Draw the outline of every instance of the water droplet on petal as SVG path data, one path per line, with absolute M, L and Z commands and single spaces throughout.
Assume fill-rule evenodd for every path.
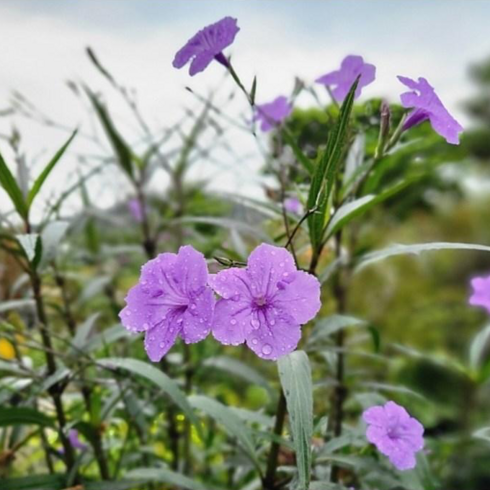
M 269 324 L 272 326 L 276 324 L 274 323 L 276 323 L 274 319 L 271 319 L 269 322 Z
M 237 323 L 236 319 L 231 319 L 230 322 L 231 325 L 235 325 Z
M 258 341 L 258 340 L 257 338 L 253 338 L 252 340 L 252 344 L 255 345 L 257 345 Z
M 254 319 L 252 319 L 250 323 L 251 323 L 251 325 L 254 329 L 258 329 L 260 325 L 260 322 L 258 320 Z
M 271 345 L 267 344 L 264 344 L 262 347 L 262 353 L 265 355 L 270 355 L 272 351 L 272 349 Z

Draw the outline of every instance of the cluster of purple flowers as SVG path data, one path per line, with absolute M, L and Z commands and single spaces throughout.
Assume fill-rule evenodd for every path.
M 454 119 L 444 106 L 427 80 L 421 77 L 416 81 L 399 75 L 399 80 L 411 90 L 400 95 L 403 107 L 411 110 L 403 127 L 406 130 L 428 120 L 434 130 L 452 144 L 459 144 L 459 134 L 464 128 Z M 236 18 L 226 17 L 219 21 L 202 29 L 189 40 L 176 54 L 173 63 L 174 67 L 181 68 L 192 60 L 189 71 L 192 76 L 204 70 L 214 59 L 230 70 L 231 65 L 228 59 L 223 55 L 223 50 L 232 44 L 239 29 Z M 376 70 L 375 66 L 364 62 L 363 57 L 349 55 L 342 62 L 339 70 L 330 72 L 318 78 L 316 82 L 326 86 L 331 89 L 331 94 L 336 101 L 342 102 L 357 78 L 360 77 L 354 98 L 360 97 L 363 88 L 375 81 Z M 254 121 L 261 121 L 261 131 L 269 131 L 287 118 L 292 111 L 292 105 L 285 96 L 280 96 L 271 102 L 255 106 L 255 112 Z
M 131 288 L 126 298 L 127 305 L 120 313 L 121 322 L 131 333 L 145 332 L 145 348 L 151 361 L 157 362 L 165 355 L 179 336 L 187 343 L 195 343 L 205 339 L 211 331 L 216 340 L 226 345 L 238 345 L 244 343 L 261 358 L 274 360 L 293 351 L 301 338 L 301 325 L 314 318 L 320 308 L 320 284 L 315 277 L 297 269 L 292 256 L 286 249 L 262 243 L 251 254 L 246 268 L 230 268 L 209 276 L 205 257 L 191 246 L 181 247 L 178 254 L 163 253 L 143 266 L 138 284 Z M 216 302 L 215 293 L 221 297 Z
M 210 275 L 203 255 L 190 246 L 181 247 L 178 254 L 163 253 L 143 266 L 139 282 L 129 292 L 126 298 L 127 305 L 120 313 L 121 322 L 130 332 L 145 332 L 145 347 L 151 361 L 160 361 L 180 336 L 187 343 L 199 342 L 211 334 L 224 345 L 239 345 L 244 343 L 261 358 L 274 360 L 295 350 L 301 336 L 301 326 L 314 318 L 320 308 L 320 284 L 315 277 L 297 269 L 292 256 L 286 249 L 262 244 L 251 253 L 246 268 L 231 268 Z M 385 405 L 372 407 L 363 412 L 363 418 L 367 425 L 366 438 L 400 470 L 414 469 L 416 463 L 415 454 L 424 448 L 423 426 L 402 407 L 389 400 Z M 401 94 L 402 105 L 410 111 L 402 128 L 406 130 L 428 120 L 434 130 L 452 144 L 458 144 L 462 127 L 450 114 L 425 78 L 414 80 L 399 75 L 399 79 L 410 91 Z M 181 68 L 190 61 L 190 76 L 203 71 L 214 59 L 232 71 L 231 64 L 222 51 L 233 42 L 239 30 L 236 18 L 226 17 L 216 23 L 204 28 L 191 38 L 177 53 L 173 62 L 174 67 Z M 375 80 L 376 68 L 358 56 L 346 56 L 338 70 L 330 72 L 318 78 L 316 82 L 326 86 L 335 100 L 342 103 L 354 83 L 358 79 L 355 99 L 360 96 L 363 89 Z M 254 122 L 259 122 L 262 131 L 269 131 L 283 122 L 292 112 L 292 103 L 283 95 L 270 102 L 254 106 Z M 472 281 L 474 291 L 469 304 L 485 307 L 490 314 L 490 277 L 476 278 Z M 302 205 L 296 198 L 287 198 L 283 204 L 289 213 L 302 214 Z M 136 220 L 141 219 L 141 204 L 130 202 L 130 211 Z

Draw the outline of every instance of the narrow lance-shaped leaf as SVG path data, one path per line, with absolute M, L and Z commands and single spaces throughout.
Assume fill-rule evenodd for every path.
M 486 246 L 478 244 L 451 242 L 431 242 L 429 243 L 416 244 L 410 245 L 398 244 L 390 246 L 386 248 L 369 253 L 359 258 L 357 263 L 356 272 L 373 263 L 384 260 L 391 257 L 399 255 L 418 255 L 423 252 L 442 250 L 466 250 L 490 252 L 490 246 Z
M 145 362 L 139 360 L 128 358 L 106 358 L 97 360 L 97 364 L 112 368 L 119 368 L 124 369 L 136 374 L 144 377 L 166 392 L 173 401 L 180 407 L 196 428 L 201 436 L 201 426 L 197 417 L 191 407 L 185 394 L 180 389 L 176 383 L 163 372 Z
M 129 147 L 122 137 L 117 131 L 107 110 L 94 94 L 86 87 L 85 89 L 88 96 L 93 105 L 108 138 L 116 154 L 118 163 L 131 180 L 134 180 L 132 160 L 133 160 L 132 153 Z
M 325 220 L 326 209 L 337 171 L 339 167 L 345 145 L 348 135 L 348 126 L 359 78 L 358 78 L 351 88 L 341 107 L 339 117 L 328 138 L 325 150 L 315 170 L 310 187 L 307 204 L 309 209 L 317 209 L 317 212 L 312 214 L 308 219 L 308 224 L 312 243 L 315 247 L 321 243 Z
M 4 160 L 0 153 L 0 184 L 5 190 L 9 196 L 12 203 L 19 214 L 24 220 L 27 219 L 28 213 L 28 208 L 24 199 L 22 192 Z
M 278 367 L 281 384 L 283 388 L 288 410 L 293 441 L 295 448 L 299 482 L 298 489 L 307 490 L 309 486 L 311 467 L 311 440 L 313 432 L 313 404 L 311 368 L 307 354 L 303 351 L 296 351 L 288 355 L 280 358 L 278 362 Z
M 53 426 L 54 424 L 52 419 L 35 409 L 27 407 L 0 407 L 0 427 L 16 425 L 33 424 L 43 426 Z
M 192 406 L 203 411 L 225 427 L 228 433 L 232 436 L 236 438 L 242 448 L 258 468 L 258 463 L 251 431 L 248 428 L 236 414 L 226 406 L 208 397 L 196 395 L 188 398 Z
M 48 163 L 40 174 L 35 181 L 27 196 L 27 205 L 28 209 L 30 208 L 34 199 L 42 187 L 42 186 L 52 170 L 61 158 L 72 141 L 77 133 L 76 129 L 65 143 L 56 153 L 53 157 Z

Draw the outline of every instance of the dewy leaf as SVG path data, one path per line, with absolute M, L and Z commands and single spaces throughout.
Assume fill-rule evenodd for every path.
M 52 427 L 54 426 L 53 420 L 44 414 L 35 409 L 27 407 L 0 407 L 0 427 L 29 424 Z
M 144 377 L 166 392 L 169 397 L 180 407 L 196 428 L 201 436 L 201 426 L 198 419 L 193 411 L 185 394 L 183 393 L 175 382 L 159 369 L 139 360 L 128 358 L 106 358 L 97 360 L 97 364 L 110 368 L 118 368 L 127 370 L 133 373 Z
M 16 210 L 23 219 L 26 219 L 28 215 L 28 208 L 24 199 L 22 192 L 4 160 L 0 153 L 0 184 L 5 190 L 9 196 Z
M 357 264 L 356 272 L 373 263 L 384 260 L 391 257 L 399 255 L 418 255 L 423 252 L 442 250 L 466 250 L 490 252 L 490 246 L 486 246 L 477 244 L 450 242 L 433 242 L 431 243 L 427 243 L 408 245 L 399 244 L 388 247 L 384 249 L 372 252 L 360 257 Z
M 227 407 L 213 399 L 203 396 L 195 395 L 188 398 L 192 406 L 203 411 L 218 422 L 224 426 L 229 434 L 237 439 L 242 448 L 256 466 L 258 466 L 258 462 L 252 434 L 248 427 L 242 421 L 239 416 Z
M 77 131 L 76 129 L 65 143 L 56 153 L 53 157 L 48 163 L 35 181 L 27 196 L 27 208 L 30 208 L 34 199 L 42 187 L 46 179 L 57 163 L 61 158 L 68 147 L 76 135 Z
M 281 384 L 285 395 L 288 410 L 293 441 L 295 448 L 299 482 L 298 489 L 307 490 L 309 486 L 311 467 L 311 440 L 313 432 L 313 404 L 311 368 L 307 354 L 303 351 L 296 351 L 278 359 L 278 367 Z
M 337 123 L 330 132 L 325 150 L 315 170 L 310 187 L 307 204 L 308 209 L 318 209 L 317 213 L 313 213 L 308 219 L 308 224 L 312 243 L 315 247 L 321 243 L 325 220 L 326 209 L 337 171 L 339 167 L 348 134 L 348 125 L 354 101 L 355 93 L 359 80 L 358 78 L 351 88 L 342 105 Z
M 118 163 L 131 180 L 134 180 L 132 160 L 132 153 L 128 145 L 117 131 L 107 110 L 98 99 L 96 95 L 91 92 L 88 88 L 85 88 L 87 94 L 94 107 L 96 112 L 110 142 L 116 154 Z

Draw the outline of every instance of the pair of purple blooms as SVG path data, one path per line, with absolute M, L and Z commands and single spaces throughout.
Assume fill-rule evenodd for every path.
M 407 77 L 399 76 L 399 81 L 411 90 L 400 95 L 403 107 L 411 110 L 402 128 L 406 130 L 428 120 L 434 130 L 452 144 L 459 144 L 459 134 L 464 128 L 454 119 L 444 106 L 432 87 L 425 78 L 421 77 L 416 81 Z M 232 44 L 239 29 L 236 18 L 226 17 L 204 28 L 194 35 L 176 54 L 173 63 L 174 67 L 181 68 L 191 61 L 190 70 L 191 77 L 202 71 L 215 59 L 227 68 L 231 67 L 229 60 L 223 55 L 223 50 Z M 362 56 L 346 56 L 342 62 L 339 70 L 328 73 L 318 78 L 316 82 L 332 88 L 332 96 L 339 102 L 343 101 L 356 79 L 360 76 L 355 98 L 360 96 L 363 88 L 374 81 L 376 69 L 374 65 L 365 63 Z M 261 123 L 261 130 L 268 131 L 280 123 L 289 116 L 292 111 L 292 105 L 285 96 L 280 96 L 271 102 L 256 106 L 254 120 Z
M 215 274 L 209 274 L 205 257 L 189 245 L 180 248 L 178 254 L 164 253 L 143 265 L 139 283 L 129 290 L 126 300 L 127 305 L 120 313 L 121 322 L 131 333 L 145 332 L 145 348 L 150 359 L 155 362 L 160 361 L 180 336 L 188 344 L 202 341 L 211 331 L 216 340 L 225 345 L 239 345 L 244 343 L 261 358 L 274 360 L 293 351 L 301 338 L 301 325 L 314 318 L 321 306 L 320 297 L 320 284 L 314 276 L 297 269 L 292 256 L 286 249 L 262 243 L 250 254 L 246 268 L 230 268 Z M 215 293 L 221 297 L 216 302 Z

